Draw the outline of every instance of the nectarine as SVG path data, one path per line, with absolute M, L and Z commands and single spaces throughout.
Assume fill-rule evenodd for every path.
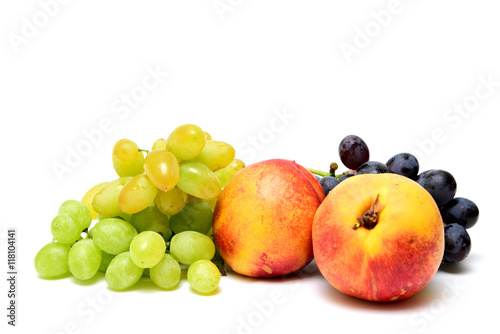
M 321 272 L 331 285 L 343 293 L 371 301 L 393 301 L 407 298 L 419 291 L 430 281 L 437 271 L 442 259 L 444 250 L 444 239 L 443 224 L 439 210 L 432 197 L 425 189 L 412 180 L 399 175 L 386 173 L 357 175 L 342 182 L 332 190 L 317 210 L 314 220 L 312 234 L 315 260 Z
M 324 198 L 324 193 L 319 183 L 309 171 L 293 161 L 277 159 L 254 163 L 238 172 L 223 190 L 217 202 L 214 213 L 213 228 L 214 241 L 221 256 L 230 268 L 243 275 L 255 277 L 273 277 L 287 274 L 305 267 L 313 258 L 311 231 L 315 212 Z

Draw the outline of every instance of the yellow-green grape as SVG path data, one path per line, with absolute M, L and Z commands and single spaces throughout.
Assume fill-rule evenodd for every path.
M 92 239 L 86 239 L 77 242 L 72 246 L 68 256 L 68 263 L 69 269 L 75 278 L 82 280 L 86 280 L 92 278 L 96 274 L 99 269 L 102 257 L 100 248 L 96 245 Z
M 173 236 L 170 243 L 170 254 L 179 262 L 186 265 L 189 265 L 198 260 L 203 260 L 201 259 L 209 260 L 213 258 L 215 254 L 215 245 L 211 238 L 204 234 L 193 231 L 184 231 Z
M 115 145 L 113 149 L 112 161 L 115 170 L 120 177 L 130 176 L 134 176 L 144 172 L 143 166 L 144 160 L 144 155 L 139 149 L 136 143 L 128 139 L 120 139 Z
M 166 289 L 172 289 L 177 285 L 181 278 L 181 268 L 179 264 L 176 259 L 169 254 L 164 254 L 163 258 L 154 266 L 149 270 L 149 276 L 155 285 L 161 288 Z
M 153 143 L 152 150 L 158 150 L 156 149 L 165 150 L 167 149 L 167 143 L 166 139 L 160 138 Z
M 92 236 L 95 243 L 102 251 L 112 255 L 116 255 L 129 250 L 130 243 L 137 234 L 136 230 L 130 223 L 118 218 L 108 218 L 97 222 L 92 229 Z
M 201 293 L 210 293 L 216 290 L 220 282 L 220 272 L 215 264 L 208 260 L 199 260 L 190 265 L 188 269 L 187 275 L 188 281 L 191 287 L 195 290 Z
M 179 179 L 179 166 L 176 157 L 171 153 L 166 150 L 152 150 L 146 157 L 144 164 L 146 174 L 154 185 L 160 190 L 167 191 L 174 188 Z
M 186 124 L 178 127 L 170 134 L 167 140 L 167 148 L 179 161 L 193 159 L 203 150 L 206 140 L 205 132 L 199 127 L 193 124 Z
M 204 134 L 205 132 L 205 136 L 206 140 L 212 140 L 212 136 L 207 132 L 205 130 Z
M 83 203 L 79 201 L 75 200 L 67 200 L 60 205 L 58 212 L 59 214 L 64 213 L 70 214 L 76 219 L 79 224 L 81 229 L 80 232 L 87 228 L 91 225 L 92 219 L 92 215 L 90 211 L 87 206 Z
M 222 169 L 219 170 L 214 173 L 215 175 L 219 180 L 223 188 L 227 185 L 232 178 L 237 173 L 242 169 L 245 167 L 245 163 L 242 161 L 238 159 L 234 159 L 230 164 Z
M 41 248 L 36 255 L 34 259 L 34 265 L 36 270 L 41 277 L 46 278 L 54 278 L 62 276 L 69 272 L 68 259 L 68 255 L 71 248 L 69 245 L 57 242 L 50 242 Z
M 154 204 L 151 204 L 145 209 L 137 213 L 131 215 L 130 223 L 134 226 L 139 233 L 145 231 L 152 231 L 156 232 L 161 235 L 164 239 L 166 241 L 170 240 L 172 233 L 169 227 L 169 221 L 167 216 L 158 210 Z
M 207 140 L 205 146 L 201 152 L 194 160 L 201 162 L 213 171 L 219 170 L 227 166 L 234 160 L 235 156 L 235 151 L 233 147 L 227 143 L 221 141 L 211 140 Z
M 221 191 L 221 187 L 220 182 L 212 171 L 205 165 L 197 161 L 188 160 L 179 162 L 180 174 L 180 179 L 177 184 L 177 187 L 189 194 L 204 199 L 212 199 L 218 197 Z
M 131 179 L 122 189 L 118 197 L 118 201 L 119 209 L 124 212 L 130 214 L 136 213 L 143 210 L 153 203 L 158 191 L 156 187 L 149 179 L 146 174 L 140 174 Z
M 96 185 L 87 191 L 82 198 L 81 202 L 85 204 L 89 209 L 91 213 L 91 216 L 93 220 L 97 219 L 97 212 L 93 209 L 92 204 L 93 198 L 96 193 L 104 186 L 109 183 L 107 182 L 103 182 Z
M 123 252 L 112 259 L 106 271 L 105 275 L 105 279 L 110 288 L 117 290 L 123 290 L 133 286 L 139 281 L 142 276 L 143 272 L 143 268 L 136 266 L 132 260 L 129 252 Z
M 109 265 L 112 260 L 116 255 L 109 254 L 103 251 L 101 251 L 101 262 L 99 267 L 99 271 L 103 272 L 107 272 L 106 271 Z
M 140 174 L 144 172 L 144 156 L 142 152 L 138 152 L 137 160 L 132 162 L 125 162 L 118 159 L 113 155 L 112 159 L 114 168 L 118 176 L 123 177 L 130 176 L 134 176 Z
M 92 202 L 92 206 L 97 213 L 109 217 L 114 217 L 119 216 L 122 212 L 118 204 L 118 198 L 123 188 L 134 177 L 122 177 L 110 182 L 101 188 L 94 196 Z
M 166 249 L 166 245 L 164 240 L 162 236 L 155 232 L 151 231 L 144 231 L 135 236 L 130 245 L 130 250 L 129 250 L 132 260 L 138 267 L 145 268 L 150 268 L 156 265 L 163 257 L 165 253 Z
M 80 238 L 81 238 L 82 228 L 76 217 L 66 213 L 61 213 L 56 216 L 52 221 L 51 226 L 51 233 L 54 239 L 62 243 L 68 244 L 72 244 Z
M 128 139 L 120 139 L 115 145 L 113 149 L 113 155 L 118 159 L 125 162 L 131 162 L 136 160 L 138 155 L 139 149 L 138 145 L 134 142 Z
M 157 209 L 164 214 L 169 216 L 174 215 L 180 212 L 184 207 L 186 203 L 188 196 L 186 193 L 177 187 L 174 188 L 166 192 L 159 190 L 154 202 Z

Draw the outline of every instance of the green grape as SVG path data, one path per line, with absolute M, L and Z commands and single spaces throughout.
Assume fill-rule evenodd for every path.
M 180 172 L 180 179 L 176 186 L 188 194 L 204 199 L 212 199 L 218 197 L 221 191 L 221 186 L 219 181 L 213 172 L 203 164 L 197 161 L 188 160 L 179 162 Z
M 97 214 L 97 217 L 99 221 L 105 219 L 112 218 L 116 218 L 124 220 L 128 222 L 130 222 L 131 218 L 131 216 L 132 215 L 121 212 L 118 216 L 112 217 L 106 216 L 99 214 Z
M 133 214 L 143 210 L 153 203 L 158 191 L 158 189 L 149 179 L 146 174 L 140 174 L 131 179 L 122 189 L 118 197 L 118 204 L 121 211 L 129 214 Z
M 229 182 L 239 171 L 245 167 L 245 166 L 244 162 L 238 159 L 234 159 L 230 164 L 222 169 L 219 170 L 214 173 L 215 175 L 219 180 L 221 184 L 222 188 L 224 188 Z
M 187 202 L 181 213 L 171 216 L 169 224 L 172 231 L 176 234 L 185 231 L 195 231 L 206 235 L 210 230 L 212 226 L 213 215 L 213 211 L 210 206 L 210 205 L 202 201 Z
M 205 130 L 204 134 L 205 132 L 205 136 L 206 140 L 212 140 L 212 136 L 207 132 Z
M 167 148 L 179 161 L 193 159 L 203 150 L 206 140 L 206 136 L 203 130 L 199 127 L 193 124 L 186 124 L 178 127 L 170 134 L 167 140 Z
M 78 240 L 81 236 L 82 230 L 81 226 L 77 219 L 73 216 L 69 214 L 65 213 L 61 213 L 56 216 L 53 220 L 51 224 L 51 232 L 54 239 L 62 243 L 71 244 Z
M 99 271 L 103 272 L 107 272 L 106 271 L 109 265 L 112 260 L 116 255 L 109 254 L 103 251 L 101 251 L 101 262 L 99 267 Z
M 167 143 L 166 139 L 161 138 L 159 139 L 158 139 L 153 143 L 152 150 L 158 150 L 156 149 L 165 150 L 167 149 Z
M 144 156 L 137 145 L 137 144 L 130 140 L 126 139 L 122 139 L 116 143 L 113 149 L 113 153 L 112 158 L 113 165 L 116 172 L 120 177 L 130 176 L 134 176 L 144 172 L 143 162 L 144 164 Z
M 173 236 L 170 243 L 170 254 L 179 262 L 186 265 L 189 265 L 198 260 L 203 260 L 201 259 L 209 260 L 213 258 L 215 254 L 215 246 L 213 241 L 207 235 L 193 231 L 185 231 Z
M 174 287 L 179 283 L 181 276 L 181 268 L 178 262 L 169 254 L 164 254 L 163 258 L 154 266 L 149 270 L 149 276 L 155 285 L 161 288 L 166 289 L 170 289 Z
M 41 277 L 46 278 L 54 278 L 62 276 L 69 272 L 68 261 L 68 255 L 71 248 L 69 245 L 57 242 L 50 242 L 41 248 L 36 255 L 34 259 L 34 265 L 36 270 Z
M 134 178 L 130 176 L 128 177 L 122 177 L 117 179 L 110 182 L 106 185 L 101 188 L 94 196 L 92 202 L 92 206 L 97 213 L 109 217 L 114 217 L 119 216 L 122 212 L 120 209 L 118 202 L 118 198 L 122 190 L 127 183 Z
M 89 209 L 91 213 L 91 216 L 93 220 L 98 218 L 98 213 L 93 209 L 92 204 L 93 198 L 96 193 L 104 186 L 109 183 L 107 182 L 103 182 L 96 185 L 87 191 L 82 198 L 81 202 L 85 204 Z
M 172 235 L 172 233 L 169 227 L 169 221 L 167 216 L 162 213 L 156 208 L 154 204 L 151 204 L 145 209 L 137 213 L 131 215 L 130 223 L 134 226 L 139 233 L 145 231 L 152 231 L 156 232 L 162 236 L 166 242 L 168 241 Z
M 207 140 L 205 146 L 201 152 L 194 160 L 198 161 L 202 163 L 207 166 L 210 170 L 214 171 L 219 170 L 229 165 L 233 160 L 235 156 L 235 151 L 233 147 L 227 143 L 221 141 L 211 140 Z
M 203 199 L 190 195 L 188 195 L 188 199 L 187 202 L 201 201 L 207 203 L 212 209 L 212 211 L 214 211 L 216 203 L 217 203 L 218 197 L 211 199 Z
M 74 242 L 67 245 L 72 246 L 76 243 L 82 240 L 86 240 L 81 236 L 80 234 L 80 237 Z
M 212 210 L 213 212 L 215 209 L 215 208 L 218 198 L 216 198 L 208 200 L 202 199 L 202 201 L 208 204 Z
M 162 258 L 165 253 L 166 249 L 166 245 L 164 240 L 162 236 L 155 232 L 151 231 L 144 231 L 135 236 L 130 245 L 130 254 L 133 261 L 136 265 L 142 268 L 150 268 L 157 264 Z
M 92 229 L 92 236 L 95 243 L 100 249 L 109 254 L 116 255 L 126 251 L 128 251 L 131 241 L 137 234 L 137 232 L 131 224 L 119 218 L 108 218 L 97 222 Z
M 166 192 L 159 190 L 154 202 L 157 209 L 161 212 L 166 215 L 174 215 L 178 213 L 182 210 L 186 203 L 188 196 L 186 193 L 177 187 L 176 187 Z
M 68 263 L 69 269 L 75 278 L 82 280 L 86 280 L 92 278 L 97 272 L 100 266 L 102 257 L 100 248 L 96 246 L 93 240 L 89 239 L 85 239 L 74 244 L 69 252 L 68 259 Z
M 143 272 L 143 268 L 136 266 L 132 260 L 129 252 L 124 252 L 114 257 L 111 261 L 106 271 L 105 275 L 105 279 L 108 285 L 113 289 L 117 290 L 121 290 L 126 289 L 133 286 L 139 281 L 142 276 Z
M 201 293 L 208 293 L 212 292 L 216 290 L 220 282 L 220 272 L 215 264 L 208 260 L 198 260 L 190 265 L 188 269 L 187 275 L 188 281 L 191 287 L 195 290 Z
M 75 217 L 80 226 L 82 231 L 90 226 L 92 221 L 92 215 L 90 211 L 87 206 L 83 203 L 79 201 L 75 200 L 68 200 L 63 202 L 59 208 L 58 213 L 66 213 L 71 215 Z
M 146 157 L 144 164 L 146 174 L 153 184 L 159 189 L 163 191 L 167 191 L 174 188 L 179 179 L 179 166 L 177 160 L 174 155 L 166 150 L 152 150 Z

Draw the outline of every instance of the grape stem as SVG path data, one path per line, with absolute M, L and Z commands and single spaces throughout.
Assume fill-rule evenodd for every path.
M 211 261 L 218 267 L 218 268 L 222 276 L 226 276 L 227 274 L 226 268 L 225 267 L 225 263 L 221 256 L 218 254 L 217 253 Z
M 144 149 L 140 149 L 137 151 L 142 152 L 146 152 L 146 154 L 149 154 L 149 150 Z
M 336 175 L 335 172 L 338 168 L 338 164 L 334 162 L 330 164 L 330 168 L 329 172 L 325 172 L 317 169 L 309 168 L 305 168 L 308 170 L 312 173 L 323 177 L 326 176 L 333 176 L 337 178 L 338 179 L 340 179 L 340 177 L 346 174 L 349 174 L 349 171 L 339 174 Z
M 307 170 L 308 170 L 312 173 L 323 177 L 326 176 L 332 176 L 332 174 L 330 173 L 315 169 L 311 168 L 307 168 Z

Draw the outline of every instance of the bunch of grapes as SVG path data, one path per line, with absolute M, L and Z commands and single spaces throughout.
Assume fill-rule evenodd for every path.
M 136 143 L 128 139 L 118 140 L 113 149 L 112 162 L 118 178 L 109 182 L 100 183 L 90 189 L 80 201 L 68 200 L 61 205 L 51 225 L 52 241 L 40 249 L 34 260 L 35 268 L 41 277 L 50 278 L 60 277 L 69 273 L 81 280 L 89 280 L 99 271 L 105 272 L 105 281 L 112 289 L 123 290 L 134 285 L 144 276 L 148 276 L 159 288 L 170 289 L 177 285 L 181 277 L 181 265 L 188 266 L 187 278 L 192 288 L 201 293 L 213 292 L 219 284 L 221 272 L 225 272 L 222 260 L 215 264 L 217 257 L 211 229 L 214 208 L 220 192 L 234 175 L 246 165 L 240 160 L 235 158 L 235 149 L 223 141 L 212 140 L 210 135 L 196 125 L 187 124 L 177 127 L 167 138 L 155 140 L 151 151 L 140 149 Z
M 407 153 L 400 153 L 393 156 L 385 163 L 369 160 L 370 154 L 367 144 L 359 137 L 352 134 L 343 138 L 339 146 L 339 155 L 342 163 L 351 170 L 339 175 L 334 175 L 338 165 L 334 163 L 330 166 L 330 173 L 309 169 L 316 175 L 326 195 L 336 186 L 347 178 L 362 174 L 369 174 L 392 173 L 402 175 L 415 181 L 430 193 L 440 210 L 444 224 L 445 250 L 442 261 L 446 263 L 456 263 L 462 261 L 469 255 L 471 247 L 471 240 L 467 230 L 476 224 L 479 217 L 479 209 L 473 201 L 462 197 L 456 197 L 457 184 L 455 178 L 447 171 L 439 169 L 427 170 L 419 173 L 419 163 L 414 155 Z

